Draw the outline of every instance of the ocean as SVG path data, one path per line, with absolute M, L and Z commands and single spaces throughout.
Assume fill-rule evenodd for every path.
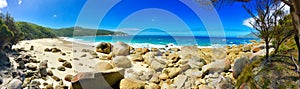
M 259 41 L 259 39 L 257 38 L 246 38 L 230 37 L 222 38 L 218 37 L 214 37 L 194 36 L 167 36 L 147 35 L 138 35 L 134 36 L 130 35 L 131 36 L 87 36 L 77 37 L 65 38 L 63 39 L 75 42 L 87 44 L 96 45 L 101 42 L 107 42 L 114 43 L 118 41 L 121 41 L 126 43 L 134 47 L 151 48 L 151 47 L 162 48 L 166 47 L 167 45 L 170 46 L 170 45 L 175 47 L 182 46 L 192 46 L 196 45 L 200 47 L 212 47 L 229 45 L 230 46 L 242 44 L 249 44 L 250 42 L 250 40 L 254 40 Z

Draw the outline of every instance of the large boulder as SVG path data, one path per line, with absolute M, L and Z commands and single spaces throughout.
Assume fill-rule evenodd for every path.
M 130 54 L 130 46 L 128 44 L 121 42 L 116 42 L 113 46 L 112 52 L 113 56 L 126 56 Z
M 199 50 L 197 46 L 185 46 L 181 47 L 181 53 L 180 54 L 181 58 L 183 58 L 189 55 L 200 57 L 198 54 L 199 52 Z
M 125 56 L 118 56 L 114 58 L 113 57 L 112 64 L 117 67 L 126 68 L 131 67 L 131 65 L 132 65 L 130 60 Z
M 21 89 L 22 87 L 22 81 L 18 79 L 13 79 L 8 83 L 7 88 L 8 89 Z
M 230 66 L 230 61 L 228 60 L 218 60 L 214 62 L 213 62 L 202 67 L 202 71 L 203 73 L 210 72 L 208 73 L 222 72 L 228 70 L 229 70 Z
M 227 55 L 227 51 L 223 48 L 213 48 L 211 52 L 212 52 L 212 59 L 215 60 L 221 60 L 225 59 L 226 55 Z
M 182 89 L 184 85 L 184 84 L 186 81 L 188 77 L 184 75 L 178 75 L 178 76 L 174 78 L 174 83 L 173 83 L 176 87 L 176 89 Z
M 122 79 L 120 83 L 120 89 L 144 89 L 144 87 L 146 83 L 142 81 L 128 79 L 124 78 L 126 79 Z
M 96 52 L 98 52 L 108 54 L 111 52 L 112 47 L 113 46 L 109 43 L 102 42 L 100 43 L 96 46 Z
M 233 77 L 237 79 L 238 77 L 246 66 L 249 64 L 249 59 L 246 57 L 241 57 L 237 59 L 236 59 L 234 63 L 233 70 Z
M 95 70 L 98 71 L 105 71 L 113 69 L 113 67 L 110 63 L 106 62 L 98 62 L 95 66 Z
M 189 59 L 188 63 L 191 68 L 196 68 L 197 69 L 202 68 L 202 66 L 206 65 L 206 61 L 203 59 L 196 56 L 191 56 L 190 61 Z
M 46 60 L 42 61 L 39 65 L 39 72 L 41 75 L 42 76 L 47 76 L 47 70 L 46 70 L 48 66 L 47 64 L 48 60 Z
M 114 70 L 102 72 L 83 72 L 79 73 L 73 77 L 71 82 L 72 84 L 72 88 L 75 89 L 105 89 L 110 88 L 119 82 L 123 79 L 124 69 L 116 69 L 118 70 Z

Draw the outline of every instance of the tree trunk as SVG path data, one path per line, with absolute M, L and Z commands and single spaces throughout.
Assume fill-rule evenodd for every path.
M 270 62 L 269 57 L 269 41 L 267 40 L 265 40 L 266 48 L 266 58 L 268 62 Z
M 300 36 L 300 0 L 292 0 L 292 8 L 290 8 L 290 12 L 292 16 L 293 20 L 293 24 L 294 28 L 296 31 L 295 41 L 296 41 L 298 49 L 298 64 L 300 64 L 300 38 L 299 40 Z

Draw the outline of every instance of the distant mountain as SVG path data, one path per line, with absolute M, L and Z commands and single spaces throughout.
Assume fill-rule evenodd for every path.
M 16 23 L 16 27 L 18 30 L 19 28 L 22 33 L 24 37 L 24 39 L 30 39 L 45 38 L 52 38 L 57 37 L 57 35 L 55 31 L 56 30 L 54 30 L 50 28 L 43 27 L 32 23 L 26 22 L 16 22 L 15 25 Z
M 238 36 L 238 38 L 259 38 L 254 34 L 260 34 L 258 33 L 251 33 L 253 32 L 250 33 L 246 35 Z
M 75 31 L 80 31 L 75 33 L 76 36 L 86 36 L 103 35 L 128 35 L 127 33 L 116 31 L 112 31 L 101 29 L 94 29 L 79 27 L 73 27 L 57 29 L 49 28 L 37 25 L 38 24 L 35 24 L 27 22 L 15 22 L 17 29 L 19 29 L 23 32 L 24 38 L 25 39 L 29 39 L 46 38 L 63 37 L 72 37 L 75 29 L 76 29 Z
M 74 35 L 79 36 L 86 36 L 101 35 L 128 35 L 127 33 L 121 32 L 118 31 L 118 32 L 106 30 L 100 29 L 82 28 L 84 27 L 68 27 L 70 28 L 65 28 L 57 29 L 56 31 L 58 36 L 69 37 L 73 36 L 73 35 L 74 31 L 74 28 L 76 32 L 77 31 L 75 35 L 74 33 Z

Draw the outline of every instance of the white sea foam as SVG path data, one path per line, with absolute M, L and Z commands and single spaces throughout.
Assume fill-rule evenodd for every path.
M 170 43 L 166 45 L 159 44 L 143 43 L 126 43 L 135 48 L 167 48 L 165 49 L 174 48 L 180 48 L 183 46 L 179 46 L 172 43 Z M 73 38 L 67 37 L 60 37 L 61 39 L 72 42 L 82 44 L 95 46 L 99 44 L 100 43 L 102 42 L 93 42 L 87 41 L 80 39 Z M 198 48 L 220 48 L 226 46 L 235 46 L 236 44 L 212 44 L 208 46 L 198 46 Z M 109 42 L 110 43 L 114 44 L 114 42 Z M 104 42 L 108 42 L 108 41 L 102 41 Z

